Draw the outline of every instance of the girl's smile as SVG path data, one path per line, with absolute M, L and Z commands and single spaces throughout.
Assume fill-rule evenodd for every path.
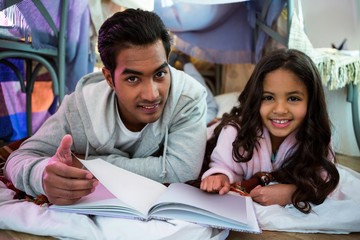
M 286 120 L 274 119 L 272 120 L 271 121 L 273 126 L 277 128 L 284 128 L 290 125 L 291 121 L 292 120 Z

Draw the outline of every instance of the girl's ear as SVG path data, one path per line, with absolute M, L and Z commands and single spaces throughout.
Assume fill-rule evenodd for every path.
M 107 82 L 111 89 L 114 89 L 114 83 L 112 77 L 112 76 L 109 70 L 104 67 L 102 68 L 102 72 Z

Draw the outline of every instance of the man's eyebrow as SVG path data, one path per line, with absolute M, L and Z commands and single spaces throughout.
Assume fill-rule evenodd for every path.
M 143 73 L 132 69 L 126 68 L 122 71 L 121 75 L 122 74 L 130 74 L 139 75 L 143 75 Z M 168 64 L 169 63 L 165 62 L 164 63 L 160 65 L 157 69 L 155 69 L 154 73 L 158 72 L 159 70 L 164 68 L 168 66 Z
M 122 74 L 130 74 L 139 75 L 143 75 L 143 73 L 138 71 L 126 68 L 122 71 L 121 75 Z

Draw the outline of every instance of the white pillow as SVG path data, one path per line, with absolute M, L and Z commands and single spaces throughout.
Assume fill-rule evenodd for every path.
M 220 118 L 221 118 L 224 113 L 228 113 L 233 107 L 234 106 L 238 104 L 238 98 L 240 94 L 240 92 L 232 92 L 228 93 L 222 94 L 215 96 L 215 100 L 218 106 L 218 112 L 217 117 Z

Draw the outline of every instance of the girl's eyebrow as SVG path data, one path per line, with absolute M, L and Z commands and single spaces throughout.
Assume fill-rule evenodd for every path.
M 291 91 L 293 92 L 288 92 L 287 95 L 299 94 L 300 95 L 305 95 L 303 92 L 299 91 Z
M 305 95 L 303 92 L 299 91 L 290 91 L 292 92 L 287 92 L 286 95 L 293 95 L 294 94 Z M 265 94 L 270 94 L 274 95 L 274 93 L 270 91 L 263 91 L 263 94 L 267 93 Z
M 125 68 L 122 72 L 121 74 L 130 74 L 139 75 L 143 75 L 143 73 L 139 71 L 127 68 Z M 158 72 L 159 70 L 164 68 L 168 66 L 168 64 L 169 63 L 165 62 L 164 63 L 160 65 L 157 69 L 155 69 L 154 73 Z

